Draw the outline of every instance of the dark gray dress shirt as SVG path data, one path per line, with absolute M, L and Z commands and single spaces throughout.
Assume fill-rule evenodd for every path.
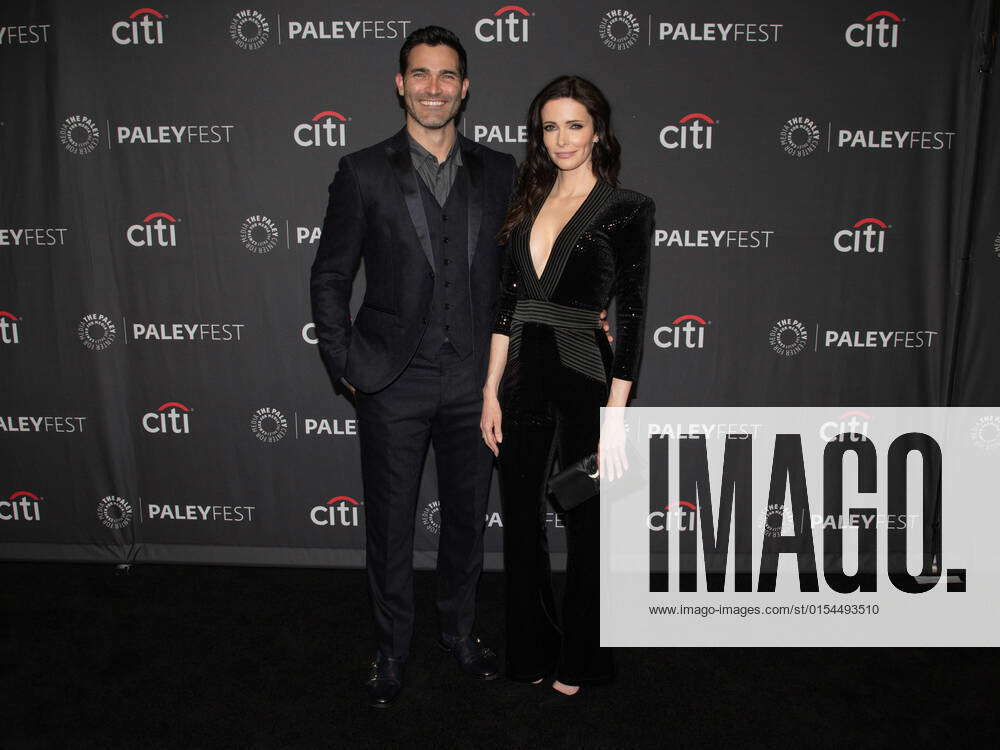
M 414 168 L 434 196 L 438 204 L 443 207 L 454 183 L 458 168 L 462 166 L 462 159 L 457 137 L 449 154 L 443 163 L 438 163 L 436 156 L 428 151 L 407 133 L 409 141 L 411 158 Z

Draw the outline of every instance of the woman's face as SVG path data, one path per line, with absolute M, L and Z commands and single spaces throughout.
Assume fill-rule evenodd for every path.
M 559 169 L 569 171 L 580 168 L 591 169 L 590 163 L 593 146 L 597 139 L 592 118 L 584 105 L 572 98 L 558 98 L 550 100 L 542 106 L 541 115 L 544 145 L 550 158 Z

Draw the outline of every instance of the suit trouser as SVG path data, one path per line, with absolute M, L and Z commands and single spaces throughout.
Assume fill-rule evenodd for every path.
M 359 394 L 357 404 L 366 516 L 366 563 L 379 649 L 385 656 L 404 659 L 408 656 L 414 621 L 413 566 L 414 523 L 421 476 L 429 444 L 434 446 L 440 513 L 440 532 L 437 562 L 437 604 L 441 634 L 452 638 L 471 634 L 475 617 L 475 600 L 483 559 L 483 541 L 492 456 L 482 439 L 479 425 L 482 405 L 481 382 L 474 355 L 461 359 L 448 344 L 434 361 L 416 357 L 390 386 L 374 394 Z

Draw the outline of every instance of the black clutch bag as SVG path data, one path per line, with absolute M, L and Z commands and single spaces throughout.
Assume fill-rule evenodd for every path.
M 571 510 L 585 501 L 598 495 L 600 490 L 600 482 L 597 456 L 595 452 L 582 458 L 550 477 L 547 487 L 549 492 L 555 499 L 562 510 L 566 511 Z

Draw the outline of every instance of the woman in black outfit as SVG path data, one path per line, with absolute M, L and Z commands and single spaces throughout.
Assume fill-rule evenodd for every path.
M 611 479 L 621 475 L 624 462 L 624 441 L 619 410 L 614 438 L 600 442 L 600 406 L 626 406 L 641 354 L 650 243 L 655 205 L 647 196 L 617 187 L 621 151 L 611 126 L 609 104 L 594 84 L 576 76 L 563 76 L 550 83 L 536 96 L 529 110 L 528 156 L 520 169 L 515 197 L 500 236 L 506 247 L 501 297 L 493 335 L 481 424 L 484 440 L 498 457 L 503 501 L 507 613 L 506 669 L 508 678 L 536 683 L 555 673 L 554 690 L 573 696 L 581 685 L 610 681 L 614 671 L 610 649 L 599 647 L 599 498 L 591 498 L 566 513 L 567 574 L 561 629 L 556 623 L 545 528 L 545 485 L 554 455 L 563 467 L 598 450 L 601 472 Z M 616 301 L 617 341 L 614 353 L 600 325 L 599 315 L 613 297 Z

